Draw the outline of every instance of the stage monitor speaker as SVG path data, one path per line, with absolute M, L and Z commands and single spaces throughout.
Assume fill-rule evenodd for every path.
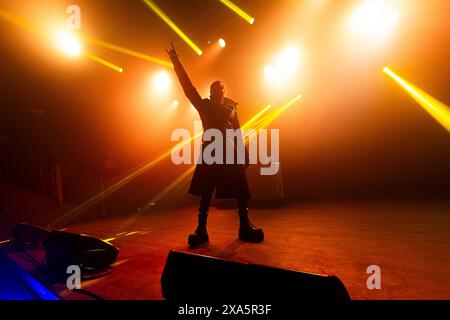
M 167 300 L 175 302 L 226 302 L 235 301 L 256 302 L 287 301 L 304 303 L 306 301 L 325 303 L 343 302 L 350 301 L 350 297 L 343 283 L 335 276 L 320 275 L 239 262 L 217 258 L 170 250 L 161 279 L 162 293 Z
M 46 241 L 50 232 L 50 230 L 35 226 L 23 223 L 19 223 L 13 231 L 13 243 L 17 246 L 22 249 L 26 248 L 42 246 Z
M 47 271 L 56 276 L 61 276 L 66 275 L 67 268 L 71 265 L 77 265 L 83 270 L 100 270 L 108 267 L 115 261 L 119 253 L 119 249 L 111 244 L 96 238 L 86 235 L 52 230 L 48 236 L 45 246 Z

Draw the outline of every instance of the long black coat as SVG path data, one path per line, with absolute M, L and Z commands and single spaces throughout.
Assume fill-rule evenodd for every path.
M 250 193 L 245 172 L 245 165 L 239 164 L 211 164 L 199 163 L 196 167 L 189 189 L 189 193 L 199 196 L 212 193 L 216 188 L 216 198 L 220 198 L 224 199 L 231 198 L 250 198 Z M 208 99 L 202 99 L 186 73 L 178 58 L 172 58 L 174 68 L 185 94 L 192 104 L 198 110 L 204 130 L 211 129 L 217 129 L 221 131 L 225 138 L 225 129 L 241 129 L 237 115 L 236 104 L 232 99 L 225 98 L 223 104 L 214 103 Z M 204 148 L 208 142 L 206 140 L 202 145 Z M 226 140 L 224 137 L 224 144 Z

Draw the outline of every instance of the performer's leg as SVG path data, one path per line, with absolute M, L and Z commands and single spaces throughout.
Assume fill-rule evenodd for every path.
M 200 214 L 208 214 L 209 209 L 212 198 L 213 192 L 209 192 L 207 193 L 202 195 L 200 200 L 199 211 Z
M 251 222 L 248 216 L 248 197 L 241 197 L 237 199 L 238 205 L 238 212 L 240 220 L 239 234 L 239 238 L 243 241 L 254 242 L 260 242 L 264 240 L 264 235 L 263 230 L 254 226 Z
M 198 219 L 198 225 L 194 233 L 189 236 L 188 242 L 191 247 L 197 246 L 210 240 L 206 228 L 207 223 L 208 213 L 213 194 L 213 190 L 210 192 L 206 193 L 201 196 L 199 208 Z

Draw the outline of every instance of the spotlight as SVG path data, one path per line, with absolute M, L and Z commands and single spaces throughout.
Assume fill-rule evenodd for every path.
M 350 18 L 349 25 L 352 30 L 363 34 L 372 38 L 384 38 L 390 32 L 391 32 L 397 20 L 399 15 L 398 11 L 389 6 L 386 1 L 378 0 L 367 0 L 358 7 L 354 11 Z
M 218 43 L 220 47 L 224 48 L 226 47 L 226 43 L 224 39 L 222 38 L 220 39 L 219 39 Z
M 278 55 L 277 62 L 277 66 L 282 69 L 288 71 L 295 71 L 298 67 L 300 54 L 298 48 L 294 47 L 289 47 L 285 49 Z
M 57 46 L 61 52 L 62 52 L 68 56 L 73 58 L 78 57 L 81 55 L 82 50 L 80 41 L 77 38 L 73 33 L 69 32 L 58 32 L 55 36 L 55 41 Z
M 276 72 L 275 68 L 270 65 L 268 65 L 264 67 L 264 74 L 267 80 L 271 81 L 272 80 L 276 80 L 274 79 L 276 76 Z
M 275 58 L 272 64 L 264 66 L 264 74 L 265 78 L 268 82 L 272 88 L 285 88 L 287 84 L 292 83 L 293 78 L 295 77 L 299 68 L 300 60 L 300 53 L 299 49 L 295 46 L 290 46 L 281 51 Z
M 166 92 L 169 90 L 171 82 L 171 78 L 167 71 L 161 71 L 160 72 L 156 74 L 153 80 L 153 86 L 155 90 L 156 91 L 162 93 Z
M 178 107 L 180 103 L 179 102 L 179 101 L 175 99 L 175 100 L 172 101 L 171 106 L 171 107 L 176 108 Z

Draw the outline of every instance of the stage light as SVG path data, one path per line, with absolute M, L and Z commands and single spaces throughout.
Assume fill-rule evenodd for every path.
M 271 88 L 271 89 L 278 88 L 287 88 L 290 83 L 293 83 L 293 79 L 297 74 L 299 69 L 301 56 L 299 48 L 296 46 L 289 46 L 276 55 L 272 64 L 264 66 L 264 76 Z
M 398 20 L 399 12 L 391 7 L 386 1 L 380 0 L 367 0 L 355 9 L 350 18 L 349 25 L 352 31 L 360 33 L 371 38 L 380 39 L 388 35 L 393 29 L 397 20 Z
M 255 19 L 248 14 L 243 10 L 237 6 L 237 5 L 232 2 L 228 0 L 218 0 L 222 3 L 245 20 L 250 24 L 253 24 L 255 20 Z
M 220 47 L 224 48 L 226 47 L 226 43 L 224 39 L 222 38 L 220 39 L 219 39 L 218 43 Z
M 264 73 L 265 77 L 269 80 L 273 79 L 274 75 L 275 77 L 275 72 L 274 68 L 270 65 L 268 65 L 264 67 Z
M 175 99 L 175 100 L 172 101 L 171 106 L 171 107 L 176 108 L 180 105 L 179 101 Z
M 392 71 L 390 68 L 386 67 L 382 70 L 387 74 L 393 79 L 418 103 L 437 121 L 446 129 L 450 132 L 450 108 L 444 104 L 417 87 L 403 79 Z
M 67 55 L 68 56 L 73 58 L 78 57 L 81 55 L 82 51 L 82 47 L 80 42 L 74 33 L 66 31 L 62 31 L 55 34 L 55 40 L 56 44 L 60 51 Z
M 171 81 L 171 77 L 168 72 L 167 72 L 163 70 L 159 72 L 154 76 L 153 81 L 153 88 L 159 93 L 166 93 L 170 89 Z
M 277 67 L 285 71 L 292 72 L 297 70 L 299 64 L 300 56 L 300 52 L 298 48 L 293 46 L 285 49 L 278 55 L 277 60 Z
M 184 32 L 165 14 L 153 1 L 149 0 L 143 0 L 161 19 L 175 32 L 199 55 L 202 55 L 202 51 Z

